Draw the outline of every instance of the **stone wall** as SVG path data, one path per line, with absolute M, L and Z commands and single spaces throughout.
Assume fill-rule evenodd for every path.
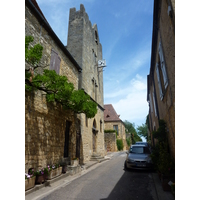
M 39 43 L 43 46 L 43 55 L 41 61 L 46 67 L 48 70 L 49 68 L 51 56 L 51 50 L 54 49 L 58 54 L 61 59 L 59 76 L 60 75 L 66 75 L 69 81 L 70 82 L 74 84 L 75 89 L 78 89 L 78 81 L 79 72 L 78 70 L 72 62 L 66 55 L 61 48 L 55 41 L 52 37 L 50 33 L 42 26 L 38 20 L 34 15 L 31 10 L 27 7 L 25 9 L 25 34 L 26 36 L 30 35 L 34 37 L 34 42 L 30 44 L 32 45 L 36 45 L 34 44 Z
M 76 8 L 71 8 L 70 11 L 69 18 L 68 35 L 67 48 L 77 62 L 82 68 L 82 72 L 79 77 L 79 89 L 83 89 L 94 101 L 98 103 L 98 111 L 94 118 L 90 119 L 87 119 L 88 123 L 86 126 L 86 116 L 80 113 L 79 118 L 81 122 L 81 135 L 83 147 L 82 156 L 81 161 L 85 163 L 90 160 L 91 155 L 94 153 L 93 148 L 93 140 L 95 140 L 95 152 L 103 156 L 105 155 L 104 134 L 103 130 L 104 125 L 103 92 L 103 72 L 100 72 L 97 67 L 97 62 L 102 59 L 102 49 L 96 24 L 92 25 L 87 14 L 83 5 L 80 5 L 80 10 L 76 11 Z M 96 134 L 93 138 L 93 126 L 94 120 L 96 123 Z M 102 127 L 102 131 L 100 128 L 100 122 Z
M 60 161 L 64 156 L 65 131 L 66 127 L 66 121 L 70 121 L 71 126 L 70 127 L 69 151 L 71 157 L 75 157 L 75 151 L 76 139 L 75 130 L 76 132 L 74 113 L 70 111 L 64 111 L 60 106 L 53 103 L 47 103 L 45 98 L 39 90 L 38 92 L 30 93 L 26 92 L 25 99 L 25 167 L 26 173 L 30 167 L 37 169 L 47 166 L 47 164 L 54 164 Z
M 157 37 L 154 42 L 155 54 L 153 55 L 154 63 L 151 67 L 153 72 L 152 74 L 154 79 L 155 89 L 154 88 L 152 80 L 149 86 L 152 94 L 155 90 L 155 98 L 157 102 L 157 110 L 159 115 L 159 119 L 163 119 L 167 123 L 167 127 L 168 137 L 170 148 L 171 154 L 175 159 L 175 34 L 173 17 L 168 14 L 168 1 L 161 1 L 159 7 L 158 19 Z M 166 88 L 162 88 L 163 90 L 163 98 L 160 97 L 160 93 L 159 86 L 156 69 L 156 64 L 159 63 L 159 44 L 161 41 L 164 56 L 165 64 L 166 71 L 168 80 L 168 85 Z M 151 119 L 150 121 L 152 130 L 157 130 L 158 126 L 158 117 L 155 116 L 155 112 L 150 110 Z M 172 0 L 172 5 L 175 13 L 175 5 Z
M 126 137 L 125 128 L 124 124 L 120 121 L 116 121 L 118 122 L 104 122 L 105 126 L 105 130 L 111 130 L 115 129 L 113 127 L 114 125 L 118 125 L 118 135 L 116 139 L 121 139 L 123 140 L 123 144 L 124 146 L 123 150 L 126 150 L 127 143 L 126 142 Z
M 105 133 L 104 138 L 105 136 L 105 143 L 107 152 L 116 152 L 117 151 L 116 138 L 116 133 L 115 132 L 113 133 Z
M 64 156 L 65 131 L 66 127 L 66 121 L 70 121 L 69 146 L 69 157 L 76 157 L 76 131 L 78 127 L 76 127 L 76 115 L 71 111 L 63 110 L 61 106 L 54 103 L 46 103 L 45 93 L 39 91 L 37 92 L 26 92 L 25 95 L 25 167 L 26 173 L 29 168 L 33 167 L 37 170 L 48 165 L 46 164 L 52 164 L 60 161 Z M 25 7 L 25 35 L 30 35 L 34 37 L 34 42 L 30 44 L 33 46 L 34 44 L 39 43 L 43 46 L 43 55 L 41 61 L 49 70 L 51 55 L 51 50 L 54 49 L 58 54 L 61 59 L 60 68 L 59 74 L 67 77 L 69 81 L 74 84 L 75 89 L 78 89 L 78 81 L 79 71 L 72 58 L 68 57 L 68 53 L 66 56 L 66 51 L 61 47 L 60 43 L 56 41 L 54 36 L 49 32 L 41 22 L 36 13 L 28 6 Z

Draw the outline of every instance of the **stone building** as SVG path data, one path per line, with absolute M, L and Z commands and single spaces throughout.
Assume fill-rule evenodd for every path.
M 102 58 L 102 48 L 98 37 L 96 37 L 98 33 L 96 25 L 90 29 L 94 32 L 94 39 L 98 39 L 98 43 L 94 42 L 97 46 L 94 46 L 91 50 L 93 56 L 97 54 L 97 57 L 92 57 L 88 59 L 86 51 L 83 53 L 86 57 L 82 56 L 81 60 L 87 60 L 82 63 L 69 52 L 70 48 L 70 41 L 68 36 L 69 51 L 62 43 L 54 32 L 45 18 L 36 1 L 34 0 L 25 0 L 25 36 L 30 35 L 34 37 L 34 42 L 30 44 L 33 45 L 39 42 L 43 47 L 43 55 L 41 61 L 42 65 L 46 66 L 46 69 L 54 70 L 60 75 L 66 76 L 70 82 L 74 84 L 75 89 L 84 89 L 91 97 L 93 100 L 98 102 L 98 112 L 94 119 L 87 119 L 84 114 L 77 114 L 70 110 L 63 110 L 61 105 L 54 103 L 48 103 L 43 92 L 39 91 L 35 92 L 26 92 L 25 95 L 25 171 L 27 172 L 29 168 L 39 169 L 46 166 L 49 164 L 54 164 L 65 158 L 71 159 L 77 156 L 80 160 L 80 163 L 84 163 L 89 160 L 93 152 L 97 152 L 104 156 L 104 135 L 103 128 L 104 124 L 103 119 L 103 77 L 102 72 L 99 72 L 96 65 L 97 60 Z M 87 64 L 91 68 L 82 70 Z M 29 68 L 29 66 L 26 62 L 24 67 Z M 84 12 L 83 12 L 86 17 L 88 15 Z M 82 4 L 80 8 L 84 8 Z M 91 81 L 91 85 L 89 85 L 89 81 Z M 86 20 L 88 25 L 89 21 Z M 91 76 L 88 75 L 90 72 Z
M 170 150 L 171 155 L 175 158 L 175 0 L 154 0 L 153 26 L 152 42 L 151 59 L 150 72 L 147 78 L 147 100 L 149 103 L 149 132 L 151 136 L 152 146 L 157 142 L 153 137 L 152 132 L 157 130 L 159 126 L 159 119 L 165 120 L 167 127 L 168 138 Z
M 100 42 L 98 30 L 96 24 L 92 25 L 87 14 L 83 5 L 80 5 L 80 10 L 76 11 L 76 8 L 71 8 L 70 11 L 69 18 L 68 35 L 67 48 L 82 69 L 82 73 L 79 74 L 79 89 L 83 89 L 86 93 L 90 95 L 93 100 L 98 104 L 98 111 L 95 117 L 91 119 L 87 119 L 86 114 L 81 114 L 78 116 L 80 120 L 81 124 L 81 135 L 83 146 L 82 159 L 83 157 L 83 163 L 89 161 L 92 155 L 105 156 L 104 135 L 104 111 L 103 104 L 104 106 L 103 89 L 103 74 L 102 67 L 98 67 L 98 61 L 102 60 L 102 46 Z
M 123 122 L 119 117 L 121 116 L 117 114 L 112 104 L 107 104 L 105 105 L 104 106 L 104 116 L 105 130 L 113 130 L 117 131 L 117 138 L 115 139 L 122 139 L 124 147 L 123 146 L 123 150 L 126 150 L 127 148 L 126 137 L 125 126 Z

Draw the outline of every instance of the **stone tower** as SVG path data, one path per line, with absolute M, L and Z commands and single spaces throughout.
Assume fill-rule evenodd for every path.
M 90 119 L 86 118 L 85 114 L 81 114 L 79 117 L 81 122 L 81 132 L 82 144 L 81 151 L 83 162 L 89 161 L 92 155 L 104 156 L 105 152 L 104 143 L 104 112 L 103 105 L 104 107 L 103 94 L 103 73 L 102 68 L 98 68 L 98 60 L 102 60 L 102 46 L 99 39 L 98 29 L 96 24 L 92 25 L 87 14 L 83 5 L 80 5 L 80 10 L 76 12 L 76 8 L 71 8 L 70 11 L 69 18 L 68 35 L 67 48 L 68 50 L 82 68 L 82 71 L 79 75 L 79 89 L 83 89 L 98 105 L 98 111 L 94 118 Z

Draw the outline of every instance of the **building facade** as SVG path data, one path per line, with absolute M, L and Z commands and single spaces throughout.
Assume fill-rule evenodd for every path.
M 87 14 L 83 5 L 80 5 L 80 10 L 76 11 L 76 8 L 71 8 L 70 11 L 69 18 L 68 35 L 67 48 L 71 54 L 75 59 L 82 69 L 82 73 L 79 74 L 79 89 L 83 89 L 98 105 L 98 111 L 94 118 L 88 120 L 85 114 L 80 114 L 79 117 L 81 124 L 81 136 L 83 144 L 83 149 L 82 153 L 83 163 L 89 161 L 92 155 L 105 156 L 104 135 L 104 111 L 103 104 L 104 106 L 103 89 L 103 72 L 101 67 L 98 67 L 98 61 L 102 59 L 102 44 L 101 46 L 98 30 L 96 24 L 92 25 Z
M 125 126 L 123 122 L 119 117 L 120 115 L 117 114 L 112 104 L 108 104 L 104 105 L 105 112 L 104 110 L 104 116 L 105 130 L 113 130 L 117 131 L 117 138 L 115 139 L 122 139 L 123 143 L 123 150 L 126 150 L 127 148 L 126 135 L 125 130 Z
M 170 151 L 171 155 L 175 158 L 175 1 L 171 0 L 155 0 L 154 3 L 153 26 L 152 42 L 151 59 L 150 73 L 147 77 L 147 100 L 149 103 L 149 132 L 151 136 L 152 145 L 155 145 L 156 141 L 153 137 L 152 132 L 157 130 L 159 126 L 159 120 L 161 119 L 165 121 L 167 126 L 167 132 L 169 144 Z
M 105 153 L 104 146 L 104 135 L 103 128 L 104 124 L 103 117 L 103 72 L 98 72 L 98 68 L 95 64 L 97 60 L 102 58 L 102 48 L 100 42 L 90 50 L 98 55 L 93 62 L 92 58 L 86 57 L 88 52 L 84 52 L 85 58 L 82 54 L 81 60 L 85 60 L 84 64 L 79 62 L 78 58 L 73 57 L 71 53 L 62 43 L 56 35 L 45 18 L 36 1 L 34 0 L 25 0 L 25 35 L 28 36 L 30 35 L 34 37 L 34 41 L 30 45 L 34 45 L 39 42 L 43 47 L 43 53 L 41 61 L 41 65 L 46 69 L 55 70 L 57 74 L 62 75 L 67 77 L 69 82 L 73 83 L 75 90 L 84 89 L 86 93 L 90 95 L 92 99 L 98 103 L 98 111 L 96 115 L 93 119 L 87 119 L 84 114 L 77 114 L 70 110 L 64 110 L 61 105 L 54 103 L 47 103 L 44 92 L 40 91 L 35 92 L 35 91 L 25 93 L 25 171 L 28 172 L 28 169 L 32 168 L 39 169 L 48 165 L 58 163 L 65 158 L 72 159 L 78 156 L 81 164 L 89 161 L 93 152 L 99 152 L 103 157 Z M 91 30 L 98 35 L 97 27 L 96 25 Z M 87 65 L 91 67 L 85 71 L 81 69 Z M 26 70 L 30 67 L 28 63 L 25 63 Z M 91 85 L 86 86 L 89 80 L 91 81 Z M 71 44 L 69 40 L 70 40 L 68 36 L 68 44 Z M 90 78 L 87 74 L 91 74 Z M 83 5 L 80 6 L 84 9 Z

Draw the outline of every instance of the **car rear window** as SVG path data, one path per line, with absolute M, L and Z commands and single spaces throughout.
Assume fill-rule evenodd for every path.
M 150 154 L 150 151 L 148 147 L 131 147 L 129 152 L 131 153 L 142 154 Z

